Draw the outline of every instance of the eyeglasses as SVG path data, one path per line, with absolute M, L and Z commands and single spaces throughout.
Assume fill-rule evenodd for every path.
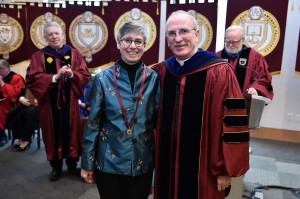
M 192 30 L 196 30 L 194 29 L 186 29 L 182 28 L 184 29 L 179 29 L 175 31 L 176 30 L 168 31 L 166 32 L 166 36 L 171 38 L 175 38 L 177 34 L 177 33 L 181 36 L 185 36 L 189 34 Z
M 139 39 L 131 40 L 133 39 L 128 38 L 124 38 L 120 40 L 124 45 L 129 46 L 133 43 L 136 45 L 134 46 L 140 47 L 144 45 L 145 44 L 143 40 Z
M 244 38 L 240 38 L 242 39 L 235 41 L 229 40 L 225 40 L 225 44 L 228 45 L 233 44 L 231 45 L 236 45 L 240 43 L 240 41 Z

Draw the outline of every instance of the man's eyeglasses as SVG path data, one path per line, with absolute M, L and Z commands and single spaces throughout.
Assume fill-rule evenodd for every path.
M 176 37 L 177 33 L 181 36 L 185 36 L 189 34 L 192 30 L 196 30 L 194 29 L 186 29 L 182 28 L 184 29 L 179 29 L 175 31 L 174 30 L 170 31 L 167 31 L 166 34 L 167 37 L 174 38 Z
M 120 40 L 124 45 L 129 46 L 133 43 L 132 42 L 136 45 L 134 46 L 140 47 L 144 45 L 145 44 L 143 40 L 139 39 L 131 40 L 133 39 L 128 38 L 124 38 Z
M 233 44 L 231 45 L 236 45 L 240 43 L 243 38 L 241 38 L 241 39 L 236 41 L 230 40 L 225 40 L 225 44 L 228 45 Z

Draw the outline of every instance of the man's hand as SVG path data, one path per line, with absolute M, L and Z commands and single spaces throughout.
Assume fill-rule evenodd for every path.
M 65 70 L 65 75 L 66 73 L 67 77 L 70 77 L 68 78 L 72 77 L 72 74 L 73 76 L 72 70 L 69 64 L 68 64 Z
M 230 186 L 231 184 L 231 177 L 227 176 L 217 176 L 217 190 L 220 191 L 224 190 Z
M 258 94 L 257 90 L 252 87 L 248 89 L 247 88 L 247 93 L 251 95 L 258 95 Z
M 58 73 L 57 73 L 55 78 L 56 80 L 60 79 L 62 75 L 66 75 L 68 77 L 72 77 L 73 73 L 71 68 L 69 64 L 67 65 L 65 65 L 59 69 Z

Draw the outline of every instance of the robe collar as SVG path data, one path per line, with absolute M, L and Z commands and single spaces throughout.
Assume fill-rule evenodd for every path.
M 192 57 L 184 62 L 182 66 L 178 63 L 175 56 L 173 56 L 166 61 L 167 66 L 172 73 L 177 76 L 180 76 L 186 74 L 195 70 L 199 68 L 206 62 L 214 58 L 219 58 L 216 54 L 200 49 L 192 56 Z
M 56 57 L 62 57 L 66 55 L 72 48 L 71 47 L 67 45 L 63 45 L 61 48 L 61 50 L 58 50 L 51 48 L 49 45 L 47 46 L 41 50 L 43 51 L 41 52 L 44 52 L 48 54 L 50 54 Z

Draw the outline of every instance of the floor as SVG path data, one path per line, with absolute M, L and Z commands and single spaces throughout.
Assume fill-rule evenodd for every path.
M 9 144 L 0 149 L 0 199 L 13 199 L 17 198 L 24 199 L 55 199 L 59 198 L 68 199 L 99 199 L 98 193 L 95 185 L 90 185 L 85 183 L 78 177 L 73 176 L 65 170 L 62 177 L 58 182 L 49 182 L 48 178 L 51 168 L 47 162 L 43 143 L 40 149 L 37 149 L 36 139 L 34 139 L 30 149 L 23 152 L 15 152 Z M 250 198 L 251 192 L 256 186 L 263 185 L 278 185 L 295 189 L 300 188 L 300 144 L 252 138 L 250 143 L 253 151 L 250 156 L 250 169 L 245 176 L 244 181 L 244 191 L 242 199 Z M 263 190 L 263 199 L 299 199 L 299 197 L 292 192 L 278 189 L 270 189 L 268 190 Z M 153 199 L 151 194 L 148 199 Z

